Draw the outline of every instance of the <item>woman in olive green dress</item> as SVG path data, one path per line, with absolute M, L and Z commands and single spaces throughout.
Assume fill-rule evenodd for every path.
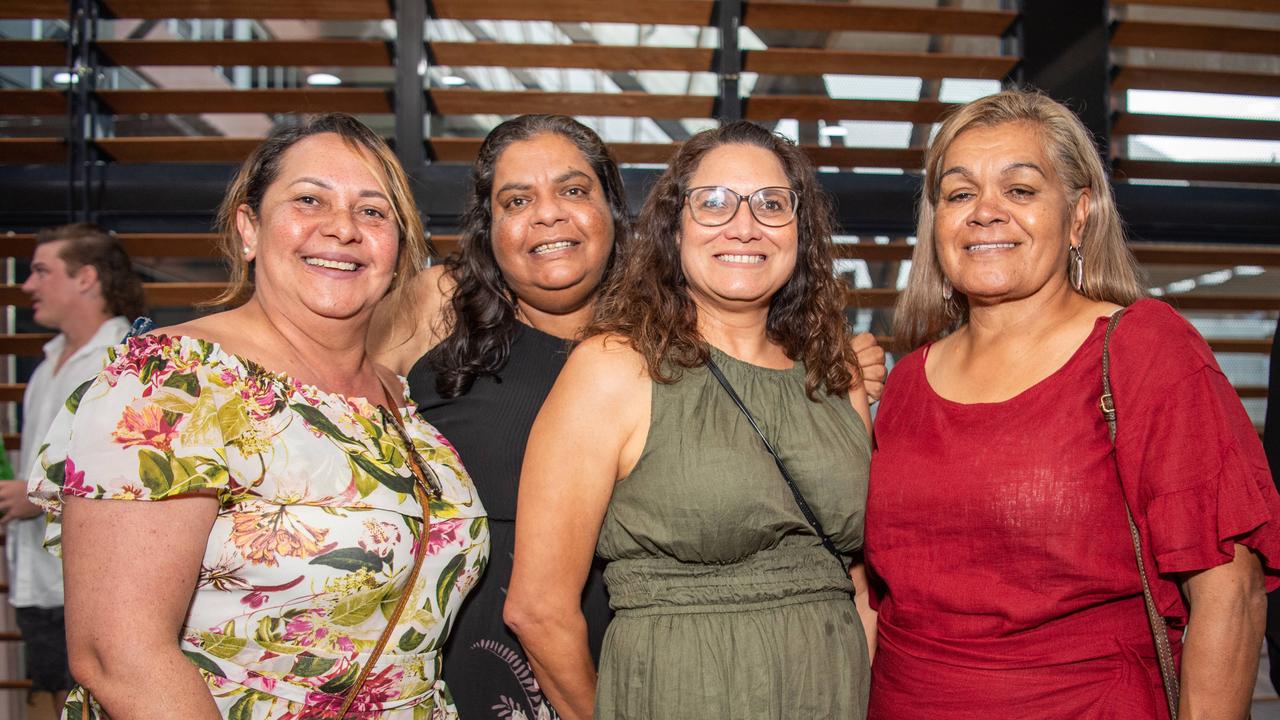
M 537 679 L 564 718 L 640 718 L 859 719 L 865 715 L 869 662 L 866 635 L 851 595 L 865 608 L 865 583 L 859 566 L 849 575 L 805 517 L 756 431 L 704 364 L 709 359 L 719 366 L 787 467 L 837 554 L 852 556 L 860 549 L 870 447 L 867 403 L 845 327 L 843 287 L 831 271 L 830 208 L 804 155 L 790 141 L 742 121 L 699 134 L 684 144 L 651 194 L 639 218 L 637 239 L 598 305 L 593 333 L 573 352 L 533 427 L 521 477 L 514 570 L 504 614 L 530 656 Z M 606 635 L 598 678 L 592 666 L 578 598 L 594 553 L 610 561 L 604 576 L 617 614 Z

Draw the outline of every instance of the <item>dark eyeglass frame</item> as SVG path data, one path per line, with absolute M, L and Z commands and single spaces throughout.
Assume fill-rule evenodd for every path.
M 715 185 L 688 188 L 682 195 L 683 204 L 689 207 L 691 217 L 696 223 L 705 227 L 720 227 L 731 222 L 745 201 L 754 219 L 767 227 L 784 227 L 794 221 L 798 213 L 800 196 L 793 188 L 782 186 L 768 186 L 759 188 L 747 195 L 740 194 L 728 187 Z M 701 190 L 721 190 L 728 196 L 734 197 L 737 204 L 722 222 L 714 223 L 705 222 L 700 219 L 689 199 L 692 194 Z M 764 220 L 757 214 L 751 199 L 768 190 L 781 190 L 787 192 L 791 197 L 791 213 L 785 221 L 777 224 Z

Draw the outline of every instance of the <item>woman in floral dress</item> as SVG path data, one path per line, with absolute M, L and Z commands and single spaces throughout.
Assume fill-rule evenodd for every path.
M 484 569 L 488 550 L 487 518 L 466 472 L 449 443 L 417 415 L 401 378 L 374 363 L 365 352 L 369 318 L 377 301 L 399 292 L 422 265 L 427 247 L 404 174 L 383 141 L 352 117 L 333 113 L 275 133 L 244 164 L 221 209 L 224 241 L 234 260 L 229 302 L 248 299 L 233 309 L 136 339 L 116 349 L 106 371 L 72 395 L 41 450 L 42 477 L 33 478 L 33 496 L 55 514 L 47 542 L 65 555 L 69 647 L 73 674 L 81 683 L 64 709 L 66 717 L 285 720 L 344 717 L 407 720 L 456 718 L 437 655 L 463 598 Z

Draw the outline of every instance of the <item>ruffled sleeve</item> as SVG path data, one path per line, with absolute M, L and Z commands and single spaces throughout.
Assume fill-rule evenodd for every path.
M 1131 307 L 1119 324 L 1112 342 L 1112 380 L 1118 421 L 1117 456 L 1122 480 L 1146 545 L 1145 554 L 1163 579 L 1155 589 L 1160 604 L 1172 617 L 1181 614 L 1175 575 L 1211 568 L 1232 561 L 1235 543 L 1247 546 L 1260 556 L 1265 566 L 1268 590 L 1280 586 L 1280 498 L 1272 481 L 1260 439 L 1230 382 L 1223 374 L 1207 344 L 1189 323 L 1161 301 L 1142 301 Z
M 55 419 L 41 447 L 29 481 L 31 499 L 51 514 L 45 545 L 57 553 L 60 545 L 60 516 L 63 497 L 122 500 L 160 500 L 201 490 L 214 490 L 225 504 L 232 496 L 221 425 L 218 385 L 210 380 L 211 369 L 203 363 L 200 344 L 159 337 L 136 338 L 112 350 L 112 361 L 97 377 L 73 392 Z

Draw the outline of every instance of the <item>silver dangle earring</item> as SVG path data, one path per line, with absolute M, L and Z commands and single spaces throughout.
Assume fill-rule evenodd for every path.
M 1068 268 L 1069 280 L 1071 284 L 1077 292 L 1083 293 L 1084 283 L 1084 258 L 1081 248 L 1072 244 L 1069 248 L 1069 266 Z
M 942 296 L 945 302 L 949 302 L 952 300 L 954 292 L 953 287 L 949 279 L 944 278 L 942 286 Z

